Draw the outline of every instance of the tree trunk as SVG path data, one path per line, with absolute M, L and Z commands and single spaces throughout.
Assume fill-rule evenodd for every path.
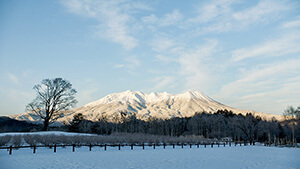
M 48 129 L 49 124 L 49 120 L 45 119 L 43 127 L 43 131 L 47 131 Z
M 292 145 L 294 148 L 296 144 L 295 143 L 295 124 L 293 121 L 292 130 Z

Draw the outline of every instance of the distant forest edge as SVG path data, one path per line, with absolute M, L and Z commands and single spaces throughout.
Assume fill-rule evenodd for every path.
M 251 143 L 256 142 L 263 142 L 271 144 L 293 144 L 296 142 L 300 142 L 300 127 L 299 118 L 292 118 L 281 121 L 277 121 L 274 117 L 271 121 L 267 121 L 258 116 L 254 116 L 250 113 L 245 115 L 239 114 L 235 114 L 231 111 L 226 110 L 219 110 L 214 113 L 208 113 L 204 112 L 198 113 L 191 117 L 175 117 L 167 119 L 150 118 L 146 121 L 138 119 L 135 114 L 124 111 L 119 112 L 121 118 L 114 122 L 110 122 L 104 117 L 100 118 L 95 122 L 84 119 L 86 118 L 81 113 L 75 114 L 71 123 L 60 126 L 50 126 L 48 130 L 76 132 L 81 133 L 90 133 L 102 135 L 109 135 L 117 133 L 140 133 L 154 135 L 177 137 L 182 136 L 199 136 L 202 138 L 223 140 L 225 138 L 235 141 L 246 141 Z M 39 124 L 27 123 L 29 122 L 11 119 L 7 117 L 0 117 L 0 132 L 22 132 L 41 131 L 44 127 Z

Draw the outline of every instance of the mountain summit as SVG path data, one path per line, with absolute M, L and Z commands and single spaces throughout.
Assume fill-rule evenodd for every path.
M 196 91 L 191 92 L 191 91 L 186 92 L 182 94 L 170 94 L 166 92 L 161 93 L 157 93 L 153 92 L 149 94 L 145 94 L 145 93 L 139 91 L 135 91 L 127 90 L 127 91 L 119 93 L 115 93 L 105 96 L 105 97 L 98 100 L 85 105 L 86 106 L 95 106 L 101 104 L 107 104 L 119 102 L 119 103 L 130 104 L 137 104 L 135 103 L 141 104 L 145 104 L 159 102 L 166 100 L 177 99 L 181 98 L 182 99 L 195 99 L 200 100 L 204 102 L 212 102 L 213 100 L 207 96 L 200 92 Z
M 264 119 L 269 120 L 274 117 L 280 120 L 282 116 L 268 114 L 245 110 L 238 109 L 227 106 L 216 101 L 201 92 L 195 91 L 190 91 L 180 94 L 170 94 L 166 92 L 158 93 L 153 92 L 148 94 L 138 91 L 128 90 L 123 92 L 110 94 L 96 101 L 87 104 L 81 107 L 70 110 L 66 113 L 64 117 L 57 121 L 66 123 L 70 122 L 75 114 L 82 113 L 87 120 L 96 121 L 102 118 L 112 121 L 117 118 L 120 118 L 120 112 L 125 112 L 129 114 L 135 114 L 137 118 L 146 120 L 152 117 L 164 119 L 175 117 L 191 117 L 197 112 L 216 112 L 217 110 L 224 109 L 230 110 L 237 114 L 239 113 L 243 114 L 250 113 L 261 116 Z M 18 120 L 35 121 L 39 121 L 40 119 L 32 113 L 22 113 L 24 114 L 10 116 L 10 117 Z

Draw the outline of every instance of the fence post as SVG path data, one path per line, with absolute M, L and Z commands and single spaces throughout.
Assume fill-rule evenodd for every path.
M 197 145 L 197 148 L 199 148 L 199 142 Z
M 183 150 L 183 143 L 181 145 Z
M 224 142 L 224 146 L 225 148 L 225 144 Z
M 192 148 L 192 144 L 190 144 L 190 148 Z
M 118 146 L 119 151 L 121 148 L 120 143 Z
M 133 150 L 133 144 L 131 144 L 131 150 Z
M 211 148 L 213 148 L 213 144 L 215 143 L 211 143 Z
M 240 141 L 240 145 L 241 147 L 241 143 Z
M 93 150 L 92 149 L 92 145 L 90 143 L 89 147 L 89 151 Z
M 145 148 L 144 143 L 142 145 L 144 151 Z
M 56 153 L 56 144 L 54 144 L 54 153 Z
M 36 146 L 34 146 L 33 148 L 33 152 L 35 155 L 36 151 Z
M 9 149 L 9 155 L 13 154 L 12 153 L 12 146 L 10 146 Z
M 204 143 L 204 147 L 206 148 L 206 143 Z
M 166 144 L 164 142 L 163 147 L 165 149 Z
M 219 142 L 217 143 L 218 147 L 220 146 Z
M 107 149 L 107 145 L 105 143 L 104 148 L 105 152 Z
M 173 144 L 173 150 L 175 148 L 175 144 Z
M 73 152 L 75 152 L 75 144 L 72 145 L 73 149 Z
M 231 142 L 230 140 L 229 145 L 231 148 Z
M 155 149 L 155 144 L 154 142 L 153 149 Z

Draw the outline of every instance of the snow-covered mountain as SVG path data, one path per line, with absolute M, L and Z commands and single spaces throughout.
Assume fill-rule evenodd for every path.
M 131 114 L 136 114 L 137 118 L 145 120 L 149 119 L 149 117 L 153 117 L 165 119 L 173 117 L 188 117 L 192 116 L 197 112 L 214 112 L 220 109 L 224 109 L 231 110 L 235 113 L 240 113 L 244 114 L 249 113 L 260 116 L 264 119 L 270 120 L 273 117 L 279 120 L 282 118 L 281 116 L 268 114 L 245 110 L 238 109 L 227 106 L 216 101 L 202 93 L 197 91 L 189 91 L 182 94 L 170 94 L 166 92 L 160 93 L 152 93 L 148 94 L 138 91 L 132 91 L 128 90 L 120 93 L 114 93 L 106 96 L 96 101 L 87 104 L 81 107 L 73 109 L 67 112 L 64 117 L 59 119 L 58 122 L 68 123 L 72 120 L 74 115 L 81 112 L 88 120 L 96 121 L 100 118 L 105 118 L 106 120 L 113 121 L 120 118 L 120 112 L 122 111 Z M 35 121 L 40 121 L 39 117 L 32 113 L 25 113 L 11 116 L 10 117 L 18 120 Z

